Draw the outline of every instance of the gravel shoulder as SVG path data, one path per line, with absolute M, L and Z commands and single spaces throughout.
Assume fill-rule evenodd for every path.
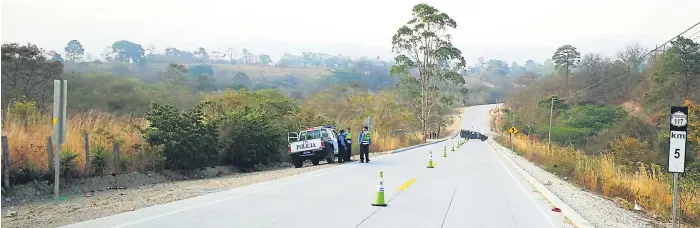
M 126 189 L 104 187 L 104 180 L 97 178 L 89 180 L 84 180 L 68 189 L 69 194 L 66 200 L 57 203 L 46 196 L 42 198 L 37 196 L 32 199 L 27 199 L 9 206 L 3 205 L 2 212 L 2 227 L 56 227 L 117 214 L 155 205 L 163 204 L 225 190 L 301 174 L 307 172 L 334 167 L 337 163 L 312 166 L 310 163 L 301 168 L 279 167 L 264 171 L 245 173 L 228 173 L 222 174 L 219 170 L 216 178 L 179 181 L 165 178 L 163 173 L 155 173 L 143 174 L 135 173 L 116 176 L 116 182 L 128 186 Z M 390 152 L 376 152 L 371 155 L 376 156 L 389 153 Z M 359 156 L 352 156 L 354 162 L 359 161 Z M 151 180 L 156 183 L 149 184 Z
M 286 177 L 320 169 L 336 166 L 338 164 L 324 164 L 316 166 L 306 166 L 302 168 L 280 168 L 272 170 L 248 173 L 236 173 L 218 178 L 169 182 L 147 185 L 136 188 L 118 189 L 90 192 L 85 196 L 72 197 L 58 203 L 47 200 L 10 207 L 3 208 L 2 227 L 56 227 L 121 213 L 155 205 L 162 204 L 229 189 Z M 7 215 L 12 212 L 16 214 L 12 216 Z
M 543 168 L 514 153 L 509 149 L 501 145 L 498 145 L 503 152 L 521 168 L 542 184 L 549 190 L 577 212 L 595 227 L 617 228 L 644 227 L 663 227 L 655 221 L 646 217 L 642 214 L 631 211 L 618 206 L 615 202 L 576 186 L 543 169 Z M 493 137 L 496 135 L 491 133 L 489 137 Z

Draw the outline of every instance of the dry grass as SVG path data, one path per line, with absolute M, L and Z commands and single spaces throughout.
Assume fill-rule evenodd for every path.
M 84 170 L 85 161 L 83 133 L 87 132 L 89 136 L 90 147 L 94 148 L 99 145 L 104 146 L 108 151 L 112 151 L 112 142 L 118 142 L 120 146 L 120 156 L 134 156 L 136 152 L 134 145 L 141 144 L 141 135 L 138 129 L 146 127 L 147 121 L 141 118 L 121 117 L 98 111 L 89 112 L 72 114 L 68 116 L 66 136 L 66 143 L 61 146 L 63 151 L 69 150 L 79 154 L 76 163 L 81 175 L 85 175 Z M 34 112 L 4 116 L 2 134 L 8 137 L 12 167 L 18 169 L 24 168 L 31 164 L 43 170 L 48 170 L 47 138 L 52 134 L 51 115 Z M 378 133 L 373 133 L 373 144 L 370 151 L 386 151 L 414 145 L 421 143 L 420 137 L 410 133 L 386 137 Z M 129 171 L 138 170 L 142 167 L 136 167 L 129 163 Z M 359 143 L 357 148 L 353 148 L 354 153 L 359 153 Z
M 609 155 L 597 156 L 586 156 L 582 151 L 553 145 L 551 154 L 545 143 L 523 137 L 514 137 L 513 142 L 517 152 L 529 160 L 544 166 L 549 171 L 568 178 L 575 183 L 588 189 L 614 199 L 629 209 L 636 202 L 643 207 L 648 214 L 660 218 L 669 218 L 672 205 L 672 184 L 670 175 L 661 171 L 661 167 L 654 165 L 638 164 L 638 170 L 632 173 L 624 172 L 621 167 L 617 167 L 613 158 Z M 679 211 L 684 220 L 696 223 L 700 222 L 698 208 L 700 208 L 700 189 L 697 185 L 681 183 L 679 190 Z M 503 143 L 507 143 L 508 135 L 502 135 Z
M 118 117 L 107 113 L 96 111 L 68 115 L 65 145 L 62 145 L 62 151 L 70 150 L 80 155 L 76 160 L 79 169 L 83 170 L 85 162 L 83 133 L 88 133 L 91 148 L 100 145 L 111 151 L 113 141 L 120 143 L 120 154 L 130 155 L 134 153 L 133 146 L 141 141 L 138 128 L 146 126 L 146 121 L 140 118 L 124 117 Z M 52 135 L 51 114 L 32 112 L 21 115 L 8 115 L 3 117 L 3 135 L 7 136 L 12 164 L 13 167 L 18 168 L 26 167 L 30 163 L 42 169 L 48 169 L 47 137 Z
M 416 134 L 411 134 L 409 133 L 397 136 L 389 136 L 385 137 L 380 134 L 376 133 L 372 133 L 373 143 L 371 146 L 370 151 L 375 152 L 384 151 L 388 151 L 401 148 L 417 145 L 421 143 L 421 138 Z M 359 153 L 359 147 L 358 150 Z

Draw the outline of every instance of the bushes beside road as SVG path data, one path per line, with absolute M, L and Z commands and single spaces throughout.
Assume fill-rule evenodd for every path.
M 383 151 L 418 144 L 420 139 L 411 125 L 413 121 L 407 111 L 394 102 L 395 96 L 392 92 L 369 93 L 365 92 L 347 92 L 342 102 L 308 99 L 300 104 L 273 89 L 250 91 L 242 89 L 238 91 L 227 90 L 222 93 L 209 95 L 198 105 L 188 110 L 179 110 L 169 105 L 152 103 L 145 117 L 119 116 L 94 110 L 69 114 L 66 144 L 62 148 L 62 167 L 71 167 L 64 173 L 71 177 L 81 177 L 105 174 L 168 169 L 181 170 L 190 170 L 217 165 L 230 165 L 244 171 L 250 171 L 260 166 L 279 165 L 287 162 L 286 149 L 286 133 L 308 127 L 334 122 L 338 128 L 352 127 L 356 139 L 365 116 L 372 115 L 374 143 L 372 151 Z M 50 180 L 46 139 L 51 135 L 50 114 L 42 112 L 30 102 L 17 101 L 10 104 L 9 110 L 3 119 L 3 132 L 8 138 L 13 171 L 11 176 L 12 184 L 19 184 L 36 179 Z M 85 171 L 84 133 L 88 133 L 90 145 L 90 170 Z M 112 143 L 119 143 L 119 157 L 114 156 Z M 407 133 L 391 133 L 396 129 L 405 129 Z M 313 95 L 327 97 L 330 91 Z M 354 148 L 354 153 L 359 152 L 359 148 Z

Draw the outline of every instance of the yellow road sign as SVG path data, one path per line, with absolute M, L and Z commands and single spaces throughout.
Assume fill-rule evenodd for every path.
M 518 129 L 514 127 L 512 127 L 507 131 L 511 134 L 514 135 L 518 133 Z

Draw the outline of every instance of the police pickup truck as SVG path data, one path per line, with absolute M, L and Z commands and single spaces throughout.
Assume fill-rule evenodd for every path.
M 333 126 L 319 126 L 317 127 L 310 128 L 297 132 L 292 132 L 288 133 L 288 142 L 289 142 L 287 151 L 291 157 L 294 167 L 299 168 L 303 166 L 303 162 L 307 159 L 311 161 L 313 165 L 318 165 L 321 159 L 325 159 L 327 163 L 333 163 L 335 158 L 338 154 L 338 141 L 337 139 L 338 133 Z

